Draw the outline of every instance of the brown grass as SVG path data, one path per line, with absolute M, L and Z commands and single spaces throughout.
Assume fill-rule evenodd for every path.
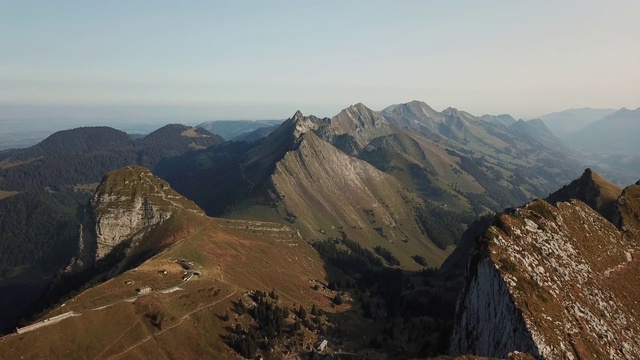
M 232 352 L 222 341 L 219 335 L 224 333 L 226 324 L 219 318 L 244 291 L 257 289 L 267 291 L 275 289 L 283 306 L 293 307 L 293 303 L 309 308 L 314 304 L 329 311 L 349 311 L 350 305 L 330 308 L 330 298 L 310 287 L 310 280 L 326 278 L 322 262 L 315 251 L 292 231 L 277 224 L 212 219 L 189 213 L 182 218 L 188 225 L 188 231 L 172 225 L 164 238 L 173 238 L 171 247 L 138 267 L 104 283 L 87 290 L 66 303 L 66 307 L 54 309 L 45 318 L 72 310 L 83 314 L 24 334 L 9 336 L 0 341 L 0 359 L 23 358 L 108 359 L 138 359 L 157 358 L 190 359 L 201 358 L 224 359 L 233 356 Z M 202 271 L 203 275 L 181 285 L 182 290 L 165 294 L 155 293 L 137 298 L 134 302 L 122 302 L 121 300 L 135 295 L 135 289 L 142 286 L 151 286 L 154 290 L 181 283 L 182 268 L 175 262 L 178 258 L 194 262 L 194 267 Z M 148 314 L 162 314 L 163 319 L 160 328 L 151 323 Z M 135 280 L 134 284 L 126 285 L 124 280 Z M 166 275 L 159 274 L 158 270 L 168 270 Z M 102 309 L 95 308 L 109 304 L 113 305 Z

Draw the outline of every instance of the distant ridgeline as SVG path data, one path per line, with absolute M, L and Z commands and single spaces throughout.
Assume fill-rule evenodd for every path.
M 194 128 L 181 125 L 167 125 L 134 142 L 125 132 L 106 127 L 89 127 L 57 132 L 38 144 L 24 150 L 12 151 L 10 156 L 0 162 L 0 190 L 11 190 L 18 191 L 51 189 L 56 190 L 71 189 L 78 184 L 95 184 L 108 172 L 131 164 L 152 167 L 165 157 L 178 156 L 193 150 L 205 148 L 224 141 L 220 137 L 200 128 Z

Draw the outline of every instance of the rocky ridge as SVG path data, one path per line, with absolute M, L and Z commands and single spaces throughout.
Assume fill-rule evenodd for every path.
M 580 200 L 561 201 L 554 206 L 542 200 L 535 200 L 520 208 L 503 213 L 496 217 L 493 224 L 475 243 L 469 264 L 465 287 L 459 299 L 454 331 L 450 348 L 451 355 L 472 354 L 481 356 L 502 357 L 515 350 L 530 353 L 537 358 L 558 359 L 582 359 L 589 358 L 634 359 L 640 357 L 640 306 L 637 301 L 640 293 L 633 285 L 640 279 L 638 232 L 640 220 L 640 186 L 632 185 L 624 190 L 615 204 L 619 215 L 618 227 Z
M 250 219 L 286 217 L 287 221 L 300 230 L 303 237 L 310 240 L 346 236 L 370 248 L 380 245 L 391 250 L 404 266 L 415 267 L 412 255 L 423 252 L 429 264 L 440 264 L 446 256 L 446 252 L 436 247 L 420 226 L 415 212 L 425 204 L 419 197 L 405 188 L 394 177 L 379 170 L 365 161 L 349 155 L 322 139 L 327 133 L 322 132 L 331 129 L 330 119 L 322 119 L 297 113 L 281 127 L 269 137 L 294 137 L 293 143 L 285 148 L 287 150 L 266 179 L 258 181 L 256 196 L 241 201 L 228 216 L 239 219 Z M 242 164 L 247 169 L 253 167 L 249 161 Z M 264 163 L 264 157 L 253 162 Z M 265 142 L 264 148 L 270 147 L 269 142 Z

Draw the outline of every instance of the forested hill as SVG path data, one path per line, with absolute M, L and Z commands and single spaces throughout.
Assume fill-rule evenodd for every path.
M 202 129 L 176 124 L 172 124 L 163 127 L 141 139 L 134 141 L 126 133 L 107 127 L 88 127 L 58 132 L 32 147 L 14 153 L 0 163 L 0 189 L 18 191 L 52 189 L 57 190 L 70 189 L 79 184 L 98 183 L 105 173 L 132 164 L 152 167 L 163 158 L 182 155 L 192 150 L 204 148 L 225 141 L 220 137 Z
M 83 154 L 102 151 L 107 151 L 129 146 L 131 145 L 131 139 L 125 132 L 107 127 L 83 127 L 70 130 L 59 131 L 53 134 L 41 142 L 20 152 L 11 158 L 15 161 L 27 161 L 31 159 L 43 157 L 60 155 Z

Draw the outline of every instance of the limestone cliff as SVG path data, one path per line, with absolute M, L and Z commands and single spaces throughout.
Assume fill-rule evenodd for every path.
M 146 168 L 134 166 L 130 166 L 107 174 L 102 180 L 90 202 L 85 219 L 81 227 L 81 233 L 79 245 L 79 253 L 70 266 L 71 270 L 81 269 L 94 263 L 98 260 L 103 259 L 117 248 L 121 249 L 120 256 L 125 256 L 132 252 L 145 233 L 155 226 L 184 211 L 203 214 L 202 210 L 169 187 L 168 183 L 156 177 Z
M 640 186 L 634 185 L 624 190 L 617 202 L 617 211 L 621 220 L 615 225 L 580 200 L 560 201 L 554 206 L 542 200 L 536 200 L 520 208 L 498 215 L 483 236 L 476 241 L 469 263 L 465 287 L 459 299 L 450 351 L 451 355 L 469 354 L 494 357 L 504 357 L 511 351 L 522 351 L 543 359 L 640 359 L 640 291 L 636 285 L 640 279 L 640 248 L 638 226 L 640 222 Z

